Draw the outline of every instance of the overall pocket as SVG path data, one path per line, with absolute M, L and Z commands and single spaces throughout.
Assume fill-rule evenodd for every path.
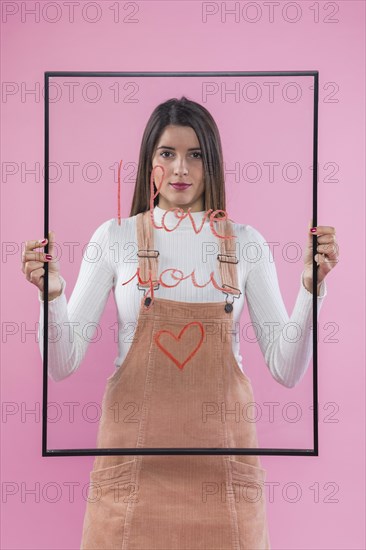
M 240 548 L 244 550 L 254 549 L 259 550 L 266 550 L 270 549 L 267 523 L 266 510 L 266 499 L 264 482 L 266 477 L 266 470 L 259 466 L 248 463 L 246 457 L 236 456 L 229 461 L 231 471 L 233 490 L 240 543 Z
M 121 550 L 124 536 L 127 511 L 138 501 L 137 488 L 134 482 L 136 460 L 132 459 L 112 466 L 90 471 L 90 483 L 82 534 L 81 550 L 95 550 L 106 549 Z

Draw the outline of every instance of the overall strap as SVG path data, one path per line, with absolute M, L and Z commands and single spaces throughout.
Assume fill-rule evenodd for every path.
M 150 287 L 150 282 L 154 280 L 154 288 L 157 284 L 158 289 L 158 259 L 159 251 L 154 250 L 154 234 L 152 230 L 152 223 L 149 211 L 139 213 L 136 218 L 136 223 L 138 251 L 137 253 L 138 257 L 140 272 L 140 278 L 144 281 L 138 284 L 139 289 Z
M 139 290 L 146 289 L 150 286 L 150 282 L 154 281 L 154 289 L 159 288 L 158 277 L 158 261 L 159 251 L 154 249 L 154 235 L 151 214 L 151 210 L 140 213 L 136 216 L 137 240 L 140 277 L 143 282 L 138 283 Z M 228 314 L 233 308 L 232 304 L 234 298 L 239 298 L 241 292 L 238 286 L 237 265 L 239 260 L 236 256 L 236 239 L 225 239 L 218 237 L 219 242 L 220 252 L 217 256 L 221 280 L 221 286 L 225 288 L 226 302 L 225 310 Z M 215 229 L 218 235 L 228 236 L 232 236 L 232 224 L 230 220 L 216 220 Z M 232 295 L 232 301 L 228 299 L 229 295 Z
M 232 304 L 234 299 L 240 297 L 241 292 L 238 286 L 238 271 L 236 265 L 239 261 L 236 255 L 236 245 L 237 241 L 235 237 L 230 239 L 226 238 L 224 239 L 218 237 L 220 244 L 220 252 L 217 257 L 219 262 L 219 266 L 221 278 L 221 286 L 227 289 L 227 292 L 223 291 L 226 295 L 226 302 L 225 311 L 229 313 L 233 308 Z M 222 235 L 227 237 L 233 235 L 233 227 L 231 222 L 228 218 L 227 220 L 216 220 L 216 225 L 215 230 L 218 235 Z M 232 299 L 230 302 L 227 296 L 232 295 Z

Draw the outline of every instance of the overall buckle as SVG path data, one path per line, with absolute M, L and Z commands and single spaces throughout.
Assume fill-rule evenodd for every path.
M 218 254 L 217 257 L 218 260 L 222 262 L 231 263 L 237 264 L 239 261 L 235 254 Z M 220 256 L 222 257 L 226 257 L 228 259 L 221 259 Z
M 142 250 L 138 250 L 137 255 L 139 257 L 149 257 L 151 258 L 158 257 L 159 253 L 159 251 L 154 249 L 140 249 Z M 150 252 L 154 253 L 152 255 L 148 254 L 142 254 L 142 252 Z
M 155 249 L 139 249 L 137 253 L 138 258 L 139 257 L 156 258 L 159 256 L 159 251 Z M 149 281 L 149 283 L 144 284 L 146 285 L 141 285 L 141 283 L 137 283 L 138 290 L 143 290 L 144 294 L 144 298 L 145 296 L 147 291 L 150 287 L 152 282 L 153 284 L 153 290 L 158 290 L 160 285 L 157 281 Z M 151 297 L 147 297 L 144 301 L 145 306 L 149 306 L 152 302 L 152 298 Z
M 222 291 L 226 296 L 226 303 L 225 308 L 224 308 L 227 313 L 229 313 L 233 310 L 233 306 L 234 300 L 240 297 L 242 293 L 239 289 L 226 284 L 222 284 L 222 287 L 225 287 L 230 288 L 237 291 L 235 294 Z M 229 299 L 229 295 L 230 295 L 234 298 L 233 299 L 230 303 Z
M 150 284 L 143 286 L 138 282 L 137 284 L 138 290 L 143 290 L 144 294 L 143 293 L 144 305 L 147 307 L 149 307 L 152 301 L 152 298 L 149 296 L 145 298 L 146 292 L 150 287 Z M 151 281 L 155 284 L 156 282 L 156 286 L 152 286 L 154 291 L 159 289 L 160 284 L 155 281 Z
M 151 283 L 144 285 L 140 285 L 142 284 L 138 282 L 137 284 L 138 290 L 143 290 L 144 292 L 144 297 L 146 293 L 146 292 L 150 287 L 150 285 Z M 157 286 L 153 286 L 153 290 L 158 290 L 161 284 L 156 281 L 150 281 L 154 283 L 154 285 L 157 284 L 155 285 Z

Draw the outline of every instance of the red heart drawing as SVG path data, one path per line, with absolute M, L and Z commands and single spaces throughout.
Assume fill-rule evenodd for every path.
M 158 346 L 163 352 L 165 354 L 182 370 L 185 365 L 195 354 L 201 346 L 203 341 L 204 335 L 204 329 L 202 323 L 196 321 L 187 324 L 182 329 L 177 338 L 170 330 L 162 330 L 158 331 L 155 335 L 155 341 Z M 188 356 L 182 364 L 159 342 L 160 335 L 165 333 L 170 335 L 172 337 L 177 341 L 179 341 L 186 330 L 193 325 L 198 326 L 201 332 L 200 340 L 195 348 Z

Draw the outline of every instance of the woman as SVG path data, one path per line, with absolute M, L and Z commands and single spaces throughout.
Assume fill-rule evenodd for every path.
M 183 97 L 164 102 L 153 111 L 143 134 L 135 189 L 130 216 L 121 222 L 111 219 L 99 226 L 91 239 L 103 252 L 100 261 L 91 263 L 83 260 L 78 279 L 68 305 L 65 296 L 65 280 L 60 275 L 58 262 L 52 259 L 55 234 L 50 231 L 49 256 L 36 252 L 48 241 L 27 241 L 23 257 L 22 269 L 27 279 L 39 288 L 39 299 L 42 303 L 44 262 L 49 260 L 49 322 L 76 321 L 76 338 L 70 340 L 67 333 L 49 346 L 49 374 L 54 381 L 62 380 L 78 368 L 88 345 L 82 334 L 84 323 L 98 322 L 112 286 L 117 306 L 119 322 L 137 322 L 132 344 L 119 337 L 119 354 L 115 361 L 117 369 L 108 379 L 104 395 L 97 445 L 102 448 L 226 448 L 259 447 L 254 423 L 233 422 L 230 415 L 220 415 L 218 404 L 225 403 L 230 411 L 234 403 L 254 401 L 251 383 L 242 369 L 238 338 L 228 338 L 241 314 L 246 296 L 252 321 L 261 324 L 270 318 L 278 324 L 270 339 L 264 330 L 259 343 L 271 374 L 281 384 L 291 388 L 300 381 L 309 363 L 311 352 L 310 330 L 302 330 L 303 337 L 294 344 L 284 340 L 281 327 L 291 319 L 305 329 L 312 317 L 312 234 L 310 229 L 297 301 L 290 319 L 282 300 L 273 259 L 264 246 L 262 235 L 251 226 L 234 223 L 225 216 L 225 193 L 221 144 L 218 129 L 210 113 L 200 105 Z M 118 455 L 96 457 L 90 477 L 92 482 L 83 528 L 81 549 L 126 549 L 130 550 L 267 549 L 269 545 L 263 484 L 266 473 L 256 455 Z M 319 240 L 315 258 L 318 264 L 318 312 L 326 292 L 324 279 L 338 259 L 334 227 L 322 226 L 314 228 Z M 115 242 L 124 250 L 126 244 L 137 243 L 137 262 L 115 257 Z M 249 241 L 265 252 L 255 261 L 242 255 Z M 132 402 L 137 407 L 131 420 L 114 412 L 116 403 L 122 411 Z M 40 332 L 44 326 L 41 306 Z

